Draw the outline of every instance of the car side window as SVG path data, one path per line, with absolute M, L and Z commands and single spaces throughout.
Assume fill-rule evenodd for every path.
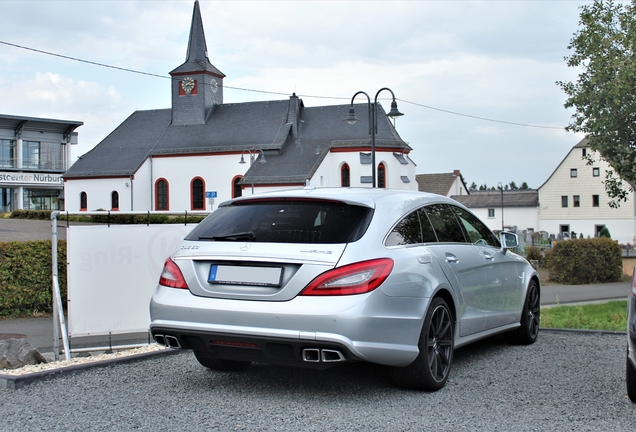
M 474 244 L 487 246 L 500 247 L 500 243 L 496 236 L 476 217 L 469 212 L 459 207 L 454 206 L 452 207 L 462 224 L 471 242 Z
M 436 234 L 438 242 L 459 242 L 464 243 L 467 241 L 455 214 L 450 206 L 442 204 L 436 204 L 425 207 L 425 211 Z
M 387 238 L 385 245 L 388 246 L 393 246 L 422 243 L 420 221 L 416 210 L 406 216 L 396 225 Z

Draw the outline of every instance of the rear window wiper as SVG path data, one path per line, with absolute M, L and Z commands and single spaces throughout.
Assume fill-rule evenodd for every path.
M 252 230 L 247 232 L 242 232 L 223 235 L 200 236 L 198 240 L 213 240 L 217 241 L 224 240 L 234 241 L 247 240 L 254 240 L 256 237 Z

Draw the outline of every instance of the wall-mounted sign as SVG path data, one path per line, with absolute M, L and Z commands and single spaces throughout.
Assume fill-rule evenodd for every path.
M 206 191 L 206 198 L 217 198 L 217 191 Z
M 24 185 L 40 185 L 59 186 L 63 185 L 62 174 L 32 173 L 4 172 L 0 171 L 0 183 L 6 183 Z

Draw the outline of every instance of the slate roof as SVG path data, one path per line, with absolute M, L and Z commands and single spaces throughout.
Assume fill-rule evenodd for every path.
M 451 198 L 459 202 L 469 208 L 486 208 L 501 207 L 502 203 L 502 195 L 500 190 L 494 191 L 470 191 L 470 195 L 459 195 L 451 196 Z M 539 203 L 538 194 L 537 190 L 530 189 L 528 190 L 504 190 L 503 197 L 504 207 L 538 207 Z
M 222 78 L 226 76 L 210 63 L 208 57 L 207 46 L 205 38 L 199 4 L 198 0 L 196 0 L 194 5 L 193 14 L 186 57 L 186 61 L 182 65 L 170 72 L 171 75 L 183 73 L 189 73 L 199 70 L 209 72 Z
M 416 180 L 418 184 L 418 191 L 438 194 L 446 196 L 448 193 L 457 177 L 457 175 L 453 173 L 440 173 L 436 174 L 420 174 L 416 175 Z
M 295 95 L 290 100 L 255 102 L 218 105 L 206 123 L 202 125 L 171 125 L 171 109 L 136 111 L 93 149 L 78 160 L 65 174 L 64 178 L 76 178 L 133 175 L 148 157 L 157 155 L 213 153 L 262 149 L 265 153 L 267 163 L 253 165 L 244 176 L 243 182 L 259 184 L 302 183 L 313 174 L 330 148 L 347 148 L 368 147 L 371 141 L 367 116 L 360 116 L 360 121 L 352 126 L 343 120 L 349 112 L 349 105 L 341 105 L 305 108 Z M 400 151 L 411 149 L 399 136 L 381 109 L 378 118 L 378 132 L 376 136 L 376 148 L 390 148 Z M 367 110 L 367 104 L 355 104 L 356 110 Z M 297 107 L 300 115 L 295 118 L 292 111 Z

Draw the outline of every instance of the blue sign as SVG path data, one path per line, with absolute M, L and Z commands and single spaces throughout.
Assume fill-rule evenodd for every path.
M 217 198 L 217 191 L 206 191 L 206 198 Z

